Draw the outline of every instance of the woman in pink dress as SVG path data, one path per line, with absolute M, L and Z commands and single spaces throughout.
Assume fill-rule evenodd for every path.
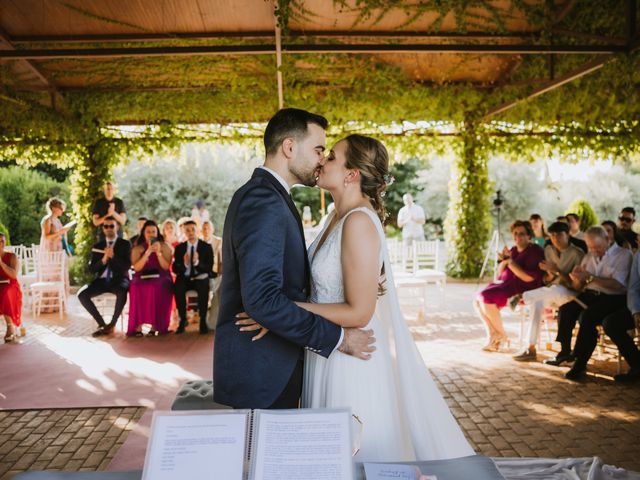
M 22 294 L 19 283 L 17 279 L 19 264 L 18 260 L 15 254 L 5 251 L 6 239 L 5 235 L 0 232 L 0 315 L 3 315 L 6 323 L 6 332 L 4 338 L 4 343 L 11 343 L 16 341 L 15 327 L 19 327 L 21 323 Z
M 41 221 L 41 237 L 39 251 L 41 253 L 63 251 L 63 241 L 70 227 L 64 228 L 59 218 L 64 212 L 66 208 L 66 203 L 59 198 L 53 197 L 48 200 L 46 204 L 47 215 L 45 215 Z M 68 263 L 65 262 L 64 280 L 67 293 L 68 294 L 70 282 L 69 283 Z M 44 313 L 51 313 L 57 311 L 57 307 L 49 305 L 40 310 Z M 50 279 L 45 278 L 42 280 L 58 280 L 54 278 Z M 50 294 L 44 293 L 45 298 Z
M 142 229 L 131 254 L 132 265 L 135 272 L 130 284 L 130 300 L 129 319 L 127 336 L 142 336 L 142 325 L 148 324 L 152 327 L 148 334 L 153 337 L 157 333 L 163 334 L 168 332 L 173 296 L 173 282 L 169 271 L 172 255 L 171 247 L 165 243 L 163 238 L 159 233 L 157 224 L 152 220 L 147 220 Z
M 543 271 L 538 266 L 544 259 L 544 250 L 532 242 L 534 233 L 531 224 L 527 221 L 516 220 L 510 227 L 515 245 L 510 250 L 505 246 L 503 250 L 499 255 L 498 280 L 490 284 L 480 292 L 474 302 L 475 310 L 484 323 L 487 333 L 488 341 L 482 350 L 489 351 L 498 351 L 502 343 L 510 342 L 503 327 L 500 311 L 508 303 L 509 298 L 522 293 L 542 286 Z

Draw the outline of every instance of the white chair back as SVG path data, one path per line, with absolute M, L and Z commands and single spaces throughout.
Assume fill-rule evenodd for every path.
M 66 253 L 63 251 L 56 251 L 54 252 L 39 252 L 37 256 L 37 276 L 38 282 L 65 282 L 65 271 Z
M 413 271 L 416 272 L 422 269 L 432 269 L 437 270 L 439 266 L 439 240 L 433 241 L 415 241 L 413 244 L 412 258 L 413 262 Z

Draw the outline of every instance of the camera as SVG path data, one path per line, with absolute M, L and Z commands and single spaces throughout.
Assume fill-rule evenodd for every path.
M 493 205 L 498 209 L 500 209 L 502 206 L 504 202 L 503 198 L 502 197 L 501 190 L 498 190 L 497 189 L 495 198 L 493 200 Z

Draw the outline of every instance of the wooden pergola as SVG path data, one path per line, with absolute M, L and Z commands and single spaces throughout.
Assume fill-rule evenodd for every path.
M 597 70 L 619 53 L 632 51 L 640 45 L 636 28 L 637 9 L 636 0 L 626 0 L 626 16 L 620 19 L 620 33 L 615 36 L 602 36 L 559 28 L 563 19 L 582 7 L 576 0 L 556 0 L 545 29 L 534 26 L 510 0 L 486 1 L 486 7 L 469 7 L 462 14 L 430 12 L 411 18 L 410 12 L 395 8 L 364 19 L 353 1 L 309 0 L 287 3 L 290 9 L 299 8 L 299 14 L 290 16 L 284 31 L 278 26 L 277 7 L 273 1 L 257 0 L 112 0 L 94 2 L 83 0 L 49 1 L 26 0 L 22 1 L 0 0 L 0 60 L 7 68 L 1 82 L 7 92 L 41 92 L 41 101 L 55 108 L 65 94 L 86 91 L 117 92 L 187 92 L 220 88 L 215 75 L 205 78 L 192 78 L 179 71 L 160 71 L 151 64 L 131 75 L 93 75 L 88 72 L 98 65 L 101 72 L 109 72 L 109 64 L 124 57 L 144 62 L 157 57 L 192 59 L 215 56 L 224 57 L 226 68 L 232 68 L 239 56 L 271 55 L 279 66 L 283 55 L 296 55 L 298 68 L 306 68 L 304 56 L 318 54 L 341 55 L 364 54 L 398 67 L 413 81 L 440 84 L 469 82 L 485 88 L 507 84 L 525 55 L 545 55 L 548 59 L 548 77 L 530 81 L 535 88 L 526 97 L 506 104 L 485 113 L 485 119 L 512 107 L 520 101 L 539 95 Z M 555 76 L 554 61 L 559 55 L 593 54 L 596 58 L 561 76 Z M 278 68 L 276 78 L 266 79 L 256 71 L 256 82 L 278 81 L 279 105 L 287 103 L 281 76 L 288 73 Z M 474 21 L 460 31 L 465 15 Z M 533 6 L 545 4 L 542 0 L 527 2 Z M 129 123 L 140 123 L 146 119 L 131 118 Z M 323 80 L 329 83 L 338 79 L 330 77 Z
M 0 0 L 0 108 L 0 138 L 0 145 L 21 152 L 22 158 L 44 157 L 68 148 L 73 151 L 77 179 L 72 186 L 76 210 L 81 213 L 79 251 L 83 254 L 90 250 L 89 206 L 117 159 L 112 147 L 128 139 L 111 135 L 121 125 L 145 125 L 152 136 L 163 128 L 192 124 L 231 125 L 266 122 L 279 105 L 324 110 L 326 98 L 342 109 L 338 122 L 380 123 L 368 107 L 373 104 L 385 121 L 441 121 L 427 103 L 431 101 L 448 114 L 456 127 L 445 132 L 435 128 L 423 135 L 460 137 L 463 146 L 450 183 L 449 236 L 460 276 L 477 275 L 489 229 L 489 183 L 486 157 L 478 147 L 479 129 L 484 138 L 530 136 L 547 142 L 581 137 L 583 143 L 608 136 L 614 146 L 625 134 L 636 149 L 638 132 L 637 107 L 624 107 L 627 96 L 637 97 L 637 80 L 631 80 L 639 46 L 637 0 L 610 0 L 604 28 L 579 21 L 602 4 L 595 0 L 450 0 L 446 2 L 375 0 Z M 597 71 L 609 63 L 625 63 L 615 98 L 618 111 L 609 116 L 607 92 L 597 91 L 583 104 L 577 88 L 567 87 L 588 124 L 560 114 L 563 108 L 557 94 L 549 127 L 517 132 L 503 127 L 497 116 L 523 103 Z M 456 90 L 470 93 L 471 103 L 438 104 L 440 93 L 456 96 Z M 366 88 L 387 74 L 391 87 Z M 518 122 L 529 119 L 513 109 Z M 596 77 L 602 82 L 615 67 Z M 243 88 L 231 93 L 241 80 Z M 25 122 L 10 117 L 25 115 Z M 604 130 L 597 122 L 608 122 Z M 589 115 L 595 105 L 597 115 Z

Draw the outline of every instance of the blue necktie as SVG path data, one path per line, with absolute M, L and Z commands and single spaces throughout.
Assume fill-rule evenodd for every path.
M 110 267 L 110 265 L 111 259 L 110 259 L 107 264 L 106 273 L 106 281 L 109 282 L 112 280 L 112 271 Z M 107 243 L 107 248 L 111 248 L 112 247 L 112 243 L 113 242 L 109 241 Z

